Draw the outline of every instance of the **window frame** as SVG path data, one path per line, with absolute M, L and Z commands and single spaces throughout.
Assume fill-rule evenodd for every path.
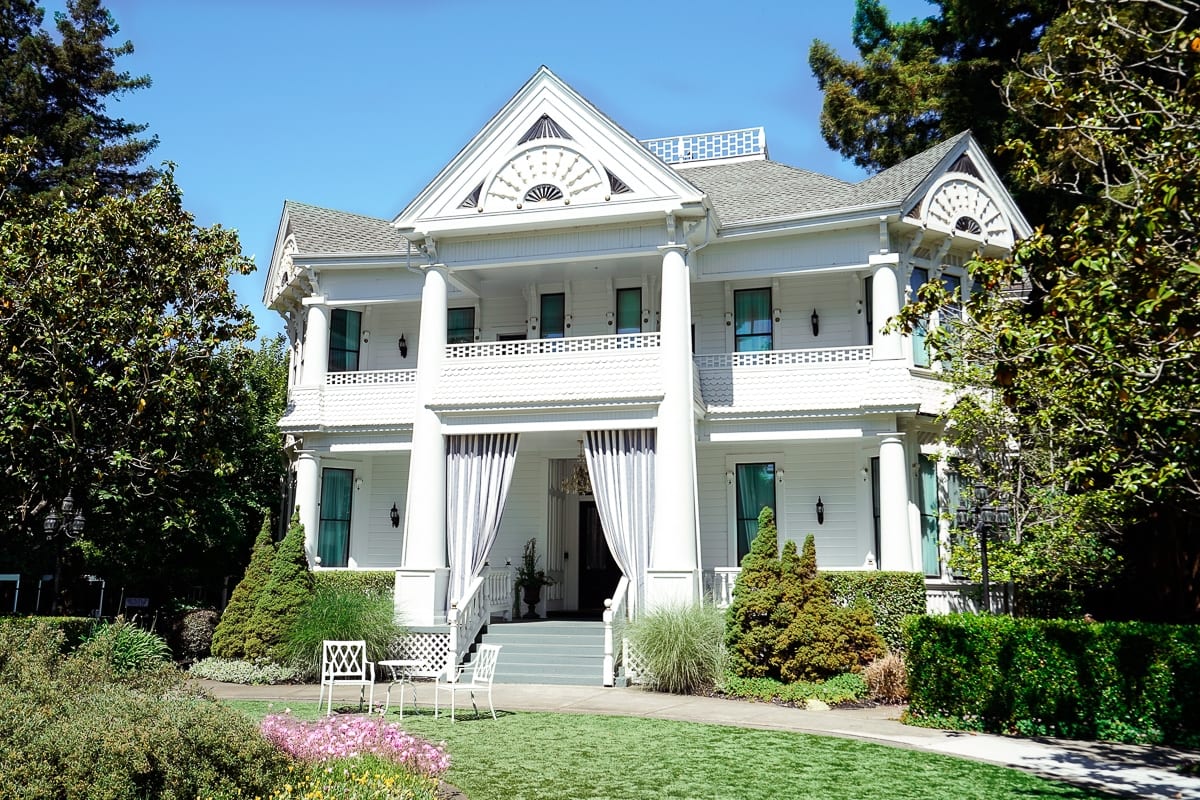
M 614 302 L 614 317 L 615 333 L 620 334 L 643 333 L 642 312 L 642 287 L 637 287 L 616 288 Z M 622 325 L 622 297 L 627 297 L 635 292 L 637 299 L 635 316 L 636 326 Z
M 566 292 L 545 292 L 540 294 L 539 301 L 539 339 L 553 339 L 566 338 Z M 548 333 L 547 320 L 547 301 L 556 298 L 561 299 L 561 317 L 559 321 L 562 326 Z
M 774 350 L 774 322 L 772 314 L 773 302 L 773 292 L 771 286 L 739 289 L 733 290 L 733 352 L 769 352 Z M 739 319 L 739 296 L 762 293 L 766 295 L 765 312 L 765 319 L 752 318 L 747 320 Z M 766 338 L 769 346 L 765 348 L 751 348 L 743 349 L 742 344 L 753 340 L 761 340 Z M 752 330 L 746 333 L 739 332 L 744 324 L 748 324 Z M 765 326 L 766 330 L 755 329 L 759 326 Z
M 476 317 L 476 309 L 473 305 L 464 307 L 452 307 L 447 309 L 447 344 L 461 344 L 474 343 L 475 339 Z M 469 325 L 452 325 L 452 321 L 456 313 L 465 313 L 469 316 Z
M 775 514 L 779 547 L 786 540 L 786 526 L 784 516 L 784 509 L 780 507 L 785 500 L 784 488 L 782 484 L 782 474 L 786 463 L 783 452 L 749 452 L 729 455 L 725 459 L 727 499 L 727 528 L 729 532 L 727 544 L 727 563 L 735 567 L 740 567 L 741 559 L 738 552 L 739 528 L 737 473 L 739 465 L 746 465 L 772 463 L 774 468 Z
M 350 372 L 359 371 L 361 367 L 362 331 L 362 311 L 343 308 L 332 308 L 330 315 L 327 360 L 327 372 Z M 356 323 L 356 330 L 352 340 L 348 335 L 348 322 L 353 319 Z M 336 338 L 339 334 L 344 345 L 340 347 L 335 346 Z M 341 320 L 341 332 L 338 334 L 339 320 Z M 335 358 L 341 356 L 340 360 Z
M 349 566 L 352 527 L 354 515 L 353 511 L 356 474 L 354 468 L 322 466 L 319 493 L 318 518 L 316 544 L 316 555 L 322 559 L 319 566 L 323 568 L 343 568 Z M 347 511 L 345 518 L 326 515 L 326 488 L 328 475 L 333 472 L 340 473 L 348 473 L 345 507 Z M 336 522 L 339 529 L 344 525 L 344 531 L 339 530 L 336 535 L 344 537 L 343 546 L 343 563 L 329 564 L 323 555 L 331 545 L 328 537 L 334 535 L 332 528 Z

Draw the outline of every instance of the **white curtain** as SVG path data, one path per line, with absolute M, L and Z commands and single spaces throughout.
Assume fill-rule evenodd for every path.
M 497 534 L 516 459 L 518 434 L 447 435 L 447 527 L 450 574 L 448 603 L 460 603 L 471 581 L 480 574 Z
M 649 562 L 651 529 L 653 524 L 655 436 L 653 429 L 586 432 L 585 450 L 593 492 L 607 542 L 616 562 L 632 585 L 629 603 L 631 612 L 635 613 L 644 603 L 645 572 Z

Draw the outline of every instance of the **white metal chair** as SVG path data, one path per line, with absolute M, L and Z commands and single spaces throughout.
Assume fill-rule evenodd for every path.
M 327 702 L 327 714 L 332 714 L 332 698 L 334 687 L 338 685 L 360 686 L 360 708 L 369 687 L 368 713 L 372 712 L 375 677 L 374 663 L 366 658 L 366 644 L 364 640 L 348 641 L 325 640 L 323 644 L 323 649 L 318 708 L 322 701 Z
M 495 720 L 496 715 L 492 699 L 492 690 L 493 678 L 501 645 L 480 645 L 472 664 L 459 667 L 453 680 L 444 682 L 440 675 L 435 684 L 435 718 L 439 716 L 439 702 L 442 691 L 448 692 L 450 696 L 451 719 L 455 720 L 455 700 L 458 693 L 463 692 L 469 693 L 473 708 L 478 716 L 478 708 L 475 702 L 475 691 L 486 692 L 491 714 Z M 467 681 L 460 680 L 465 671 L 471 672 L 471 679 Z

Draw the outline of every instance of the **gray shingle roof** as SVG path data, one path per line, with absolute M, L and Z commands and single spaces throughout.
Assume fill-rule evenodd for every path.
M 964 132 L 855 185 L 831 177 L 769 161 L 748 161 L 730 164 L 688 168 L 679 172 L 710 197 L 723 225 L 789 217 L 861 206 L 904 202 L 937 165 L 970 132 Z
M 407 251 L 410 243 L 386 220 L 299 203 L 289 200 L 284 202 L 284 212 L 288 219 L 290 233 L 294 235 L 299 253 L 315 254 L 344 253 L 402 253 Z

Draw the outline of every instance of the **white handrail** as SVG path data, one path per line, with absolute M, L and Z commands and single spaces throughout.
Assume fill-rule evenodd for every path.
M 511 621 L 514 606 L 515 570 L 511 565 L 501 567 L 487 567 L 484 572 L 487 614 L 492 615 L 500 615 Z
M 606 599 L 604 603 L 605 610 L 603 614 L 604 636 L 604 653 L 602 671 L 602 684 L 607 687 L 615 686 L 615 667 L 613 623 L 616 614 L 620 613 L 624 604 L 630 583 L 628 578 L 622 575 L 612 598 Z
M 449 680 L 454 680 L 458 666 L 466 655 L 487 618 L 486 593 L 479 590 L 486 584 L 482 576 L 476 576 L 469 585 L 461 602 L 452 604 L 448 614 L 449 630 L 449 643 L 447 655 L 446 674 Z
M 733 589 L 741 567 L 717 567 L 711 570 L 704 570 L 703 575 L 704 593 L 717 608 L 727 608 L 732 602 Z

